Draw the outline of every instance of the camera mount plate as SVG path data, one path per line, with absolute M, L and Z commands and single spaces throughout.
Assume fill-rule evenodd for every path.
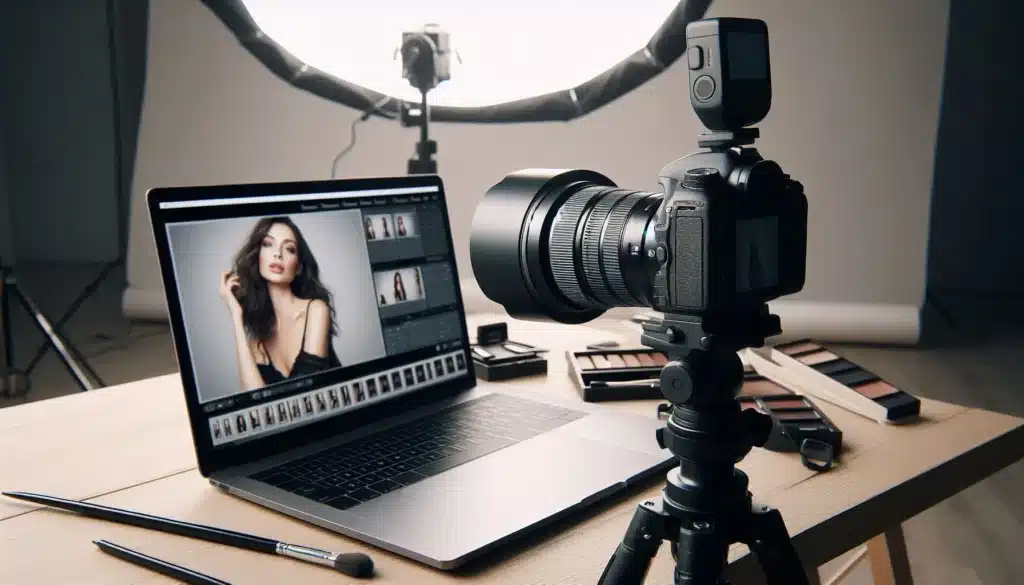
M 727 148 L 735 146 L 741 146 L 753 144 L 760 135 L 758 128 L 741 128 L 733 131 L 726 131 L 710 132 L 699 134 L 697 140 L 698 146 L 706 148 Z

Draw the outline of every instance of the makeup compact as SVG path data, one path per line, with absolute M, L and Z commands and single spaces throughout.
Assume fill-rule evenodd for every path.
M 479 326 L 477 330 L 477 342 L 470 347 L 475 373 L 478 378 L 488 381 L 504 380 L 547 373 L 547 359 L 542 355 L 546 350 L 525 344 L 508 340 L 507 324 L 502 322 Z
M 758 373 L 778 383 L 803 393 L 832 403 L 856 413 L 883 423 L 901 423 L 915 421 L 920 413 L 920 399 L 898 388 L 862 367 L 809 340 L 801 340 L 775 346 L 748 350 L 747 359 Z
M 601 348 L 579 351 L 567 350 L 566 355 L 569 367 L 569 374 L 584 401 L 591 402 L 622 400 L 655 399 L 663 398 L 660 389 L 660 374 L 663 366 L 669 362 L 665 353 L 646 348 L 635 349 Z

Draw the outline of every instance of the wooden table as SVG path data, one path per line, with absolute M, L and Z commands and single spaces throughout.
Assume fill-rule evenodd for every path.
M 659 495 L 661 480 L 558 524 L 453 573 L 439 571 L 228 496 L 210 487 L 196 469 L 178 376 L 167 376 L 76 395 L 0 410 L 0 489 L 49 493 L 270 536 L 281 540 L 339 551 L 365 551 L 374 558 L 379 576 L 371 582 L 408 585 L 468 582 L 511 585 L 596 583 L 640 501 Z M 805 564 L 814 568 L 868 541 L 877 584 L 910 582 L 905 553 L 901 551 L 900 523 L 1024 457 L 1024 419 L 924 399 L 922 421 L 912 426 L 884 426 L 819 401 L 819 405 L 843 431 L 847 450 L 838 469 L 819 475 L 801 466 L 798 456 L 755 450 L 739 466 L 750 475 L 752 491 L 759 500 L 780 509 Z M 304 584 L 361 582 L 324 569 L 284 559 L 98 521 L 11 500 L 0 500 L 0 583 L 150 584 L 172 582 L 101 554 L 90 541 L 104 538 L 235 583 Z M 551 350 L 548 376 L 503 383 L 502 387 L 523 394 L 578 396 L 568 380 L 564 349 L 609 340 L 636 347 L 640 330 L 629 324 L 600 320 L 583 327 L 510 321 L 512 339 L 542 345 Z M 745 547 L 738 545 L 731 550 L 730 573 L 737 583 L 761 583 L 760 571 Z M 653 562 L 646 584 L 671 584 L 673 561 L 666 543 Z M 607 403 L 602 406 L 655 416 L 656 401 Z M 501 316 L 471 316 L 470 327 Z

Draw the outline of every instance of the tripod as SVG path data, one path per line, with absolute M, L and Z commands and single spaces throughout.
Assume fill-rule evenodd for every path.
M 759 310 L 737 315 L 696 317 L 691 315 L 666 314 L 662 319 L 643 324 L 642 344 L 667 353 L 671 361 L 663 368 L 660 379 L 662 393 L 671 405 L 659 405 L 659 415 L 669 414 L 666 427 L 658 429 L 657 441 L 679 458 L 680 466 L 669 471 L 660 502 L 646 501 L 639 505 L 622 541 L 603 572 L 598 585 L 641 585 L 663 540 L 670 540 L 675 563 L 674 582 L 678 585 L 724 585 L 729 545 L 737 542 L 746 544 L 756 556 L 769 585 L 805 585 L 809 583 L 779 511 L 755 504 L 748 488 L 748 477 L 734 466 L 755 446 L 763 446 L 773 427 L 769 417 L 753 410 L 741 410 L 736 398 L 743 380 L 743 365 L 736 351 L 745 347 L 762 347 L 766 337 L 779 332 L 779 321 L 764 304 Z
M 31 318 L 50 346 L 55 350 L 65 367 L 83 391 L 92 390 L 97 387 L 95 383 L 103 385 L 101 379 L 82 357 L 79 351 L 62 337 L 57 327 L 49 321 L 31 297 L 26 294 L 18 282 L 13 267 L 6 266 L 0 258 L 0 329 L 3 337 L 4 361 L 0 370 L 0 388 L 3 394 L 9 396 L 24 396 L 30 389 L 29 369 L 22 371 L 14 367 L 14 352 L 10 313 L 12 297 L 18 301 Z

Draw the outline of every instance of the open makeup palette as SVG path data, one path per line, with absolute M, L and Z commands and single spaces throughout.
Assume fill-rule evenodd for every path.
M 659 382 L 662 367 L 669 362 L 666 354 L 648 348 L 632 349 L 611 348 L 606 349 L 579 351 L 568 351 L 566 355 L 569 366 L 569 373 L 583 400 L 589 402 L 620 400 L 653 399 L 662 398 Z
M 827 401 L 843 408 L 883 423 L 901 423 L 915 421 L 920 413 L 920 399 L 898 388 L 862 367 L 808 340 L 801 340 L 775 346 L 747 350 L 746 359 L 759 375 L 773 382 L 807 395 Z

